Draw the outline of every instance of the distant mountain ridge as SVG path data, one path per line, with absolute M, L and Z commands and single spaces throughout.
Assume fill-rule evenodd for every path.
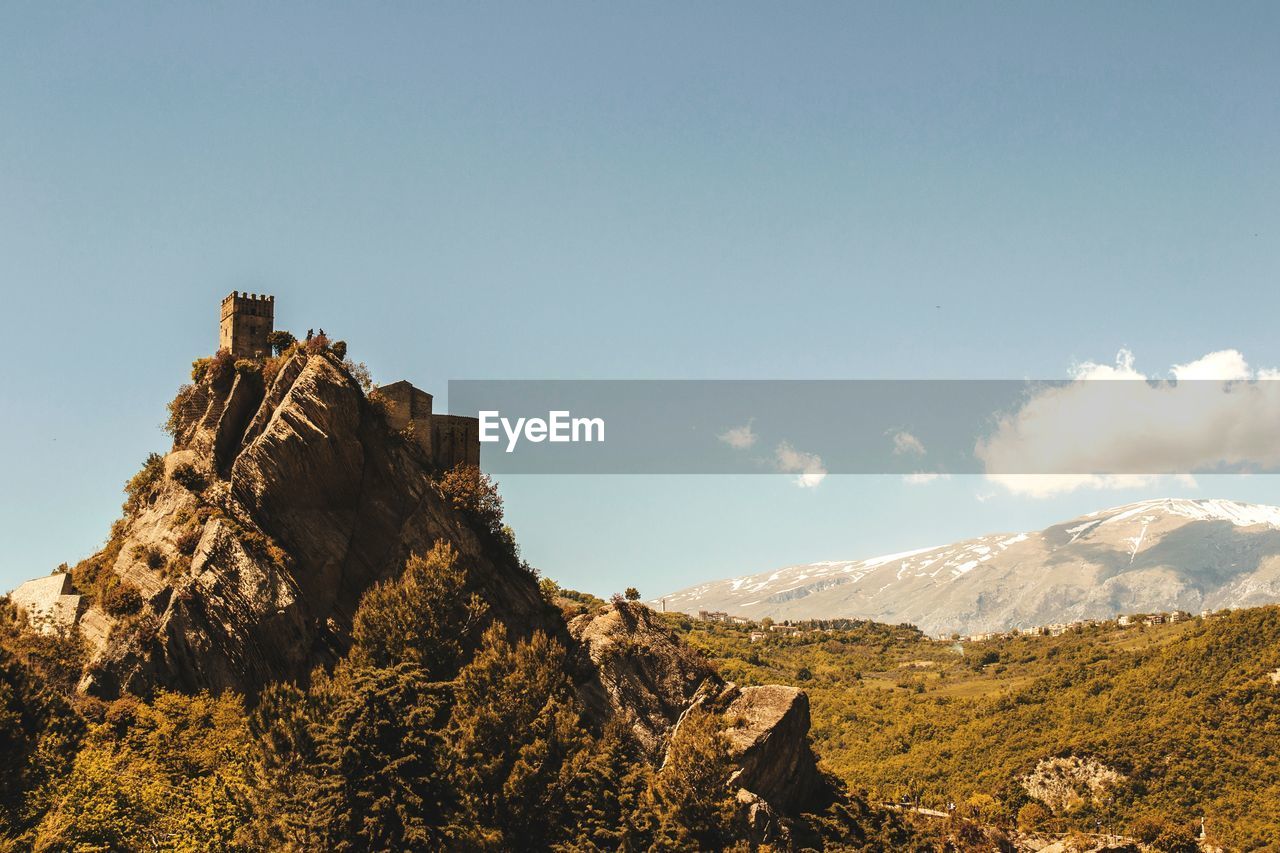
M 823 561 L 701 584 L 665 596 L 667 609 L 691 612 L 705 610 L 772 619 L 857 618 L 892 623 L 910 622 L 929 633 L 998 631 L 1086 619 L 1102 619 L 1129 612 L 1234 608 L 1280 602 L 1280 507 L 1221 500 L 1155 499 L 1099 511 L 1035 532 L 993 534 L 950 544 L 853 561 Z

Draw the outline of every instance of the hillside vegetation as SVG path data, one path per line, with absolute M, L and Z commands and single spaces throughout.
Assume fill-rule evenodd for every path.
M 1032 636 L 963 644 L 928 640 L 911 627 L 848 622 L 841 629 L 750 639 L 750 629 L 668 616 L 689 643 L 714 659 L 726 677 L 748 684 L 788 679 L 805 687 L 812 699 L 814 743 L 826 766 L 874 800 L 899 801 L 905 796 L 938 808 L 950 803 L 998 822 L 1045 830 L 1097 829 L 1150 835 L 1159 823 L 1183 833 L 1205 818 L 1209 837 L 1233 849 L 1280 849 L 1280 765 L 1273 756 L 1280 739 L 1280 686 L 1272 676 L 1280 666 L 1280 607 L 1262 607 L 1169 625 L 1122 628 L 1110 623 L 1055 637 Z
M 871 808 L 819 771 L 809 745 L 808 699 L 794 686 L 738 687 L 725 681 L 634 596 L 608 602 L 560 594 L 521 559 L 494 483 L 472 464 L 443 470 L 388 422 L 384 402 L 340 349 L 314 339 L 267 362 L 201 359 L 171 408 L 174 449 L 150 457 L 125 487 L 127 501 L 101 552 L 59 572 L 81 598 L 67 620 L 37 624 L 8 597 L 0 603 L 0 851 L 291 851 L 530 850 L 906 849 L 914 834 L 895 813 Z
M 693 708 L 670 738 L 665 761 L 656 766 L 623 720 L 616 718 L 600 728 L 588 722 L 568 674 L 565 648 L 544 633 L 512 643 L 498 621 L 485 625 L 485 606 L 464 592 L 466 569 L 443 542 L 425 557 L 412 559 L 400 578 L 374 587 L 356 612 L 352 647 L 331 673 L 318 668 L 309 685 L 275 684 L 251 702 L 235 692 L 125 696 L 109 702 L 75 694 L 69 679 L 84 649 L 75 637 L 42 637 L 25 630 L 21 616 L 0 598 L 0 753 L 5 765 L 0 802 L 0 850 L 76 851 L 319 850 L 747 850 L 754 830 L 740 818 L 742 801 L 726 783 L 734 770 L 728 737 L 733 731 L 717 714 Z M 852 850 L 918 849 L 891 815 L 870 813 L 854 798 L 793 822 L 794 834 L 806 847 Z

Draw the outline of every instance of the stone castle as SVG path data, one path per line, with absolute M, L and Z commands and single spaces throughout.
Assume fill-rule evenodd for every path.
M 476 418 L 433 412 L 433 396 L 404 380 L 376 388 L 378 393 L 386 403 L 389 424 L 394 430 L 411 435 L 437 469 L 446 470 L 460 464 L 480 465 L 479 425 Z M 233 292 L 221 302 L 219 347 L 237 358 L 261 359 L 271 354 L 269 337 L 274 330 L 275 296 Z
M 270 354 L 268 337 L 273 330 L 274 318 L 274 296 L 234 292 L 222 300 L 220 320 L 219 349 L 224 349 L 237 358 L 263 358 Z

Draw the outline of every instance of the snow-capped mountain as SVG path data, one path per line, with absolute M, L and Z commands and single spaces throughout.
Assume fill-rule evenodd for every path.
M 1113 617 L 1119 613 L 1180 610 L 1193 611 L 1280 603 L 1280 508 L 1221 500 L 1162 499 L 1136 503 L 1094 513 L 1038 532 L 990 535 L 946 545 L 861 560 L 819 562 L 702 584 L 665 596 L 667 609 L 695 613 L 702 610 L 773 619 L 858 618 L 896 624 L 909 621 L 929 633 L 959 632 L 967 634 Z

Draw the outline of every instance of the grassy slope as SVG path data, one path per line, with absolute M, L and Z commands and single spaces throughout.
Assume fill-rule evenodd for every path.
M 1015 780 L 1045 757 L 1065 754 L 1090 755 L 1124 772 L 1131 780 L 1106 803 L 1086 805 L 1065 818 L 1062 825 L 1092 826 L 1096 819 L 1120 829 L 1142 813 L 1159 813 L 1178 821 L 1207 817 L 1212 833 L 1233 847 L 1256 849 L 1280 840 L 1280 760 L 1280 688 L 1267 675 L 1280 667 L 1280 608 L 1267 607 L 1172 625 L 1122 629 L 1111 625 L 1057 637 L 1028 637 L 965 645 L 962 655 L 954 644 L 927 640 L 911 629 L 866 624 L 847 631 L 780 637 L 752 645 L 746 630 L 673 618 L 689 642 L 714 658 L 726 676 L 742 683 L 789 682 L 805 685 L 812 700 L 815 745 L 828 767 L 873 798 L 895 799 L 912 789 L 933 803 L 960 802 L 979 792 L 997 796 L 1010 818 L 1024 801 Z M 978 669 L 975 664 L 990 652 L 999 660 Z

